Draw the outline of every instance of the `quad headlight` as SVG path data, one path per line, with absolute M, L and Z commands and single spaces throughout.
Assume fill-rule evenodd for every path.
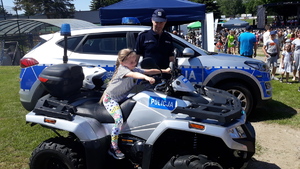
M 242 127 L 241 126 L 237 126 L 237 127 L 229 129 L 229 133 L 232 138 L 246 138 L 247 137 Z

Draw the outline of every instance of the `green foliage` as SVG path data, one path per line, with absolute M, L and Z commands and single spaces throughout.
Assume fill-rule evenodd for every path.
M 216 1 L 214 0 L 190 0 L 190 1 L 202 4 L 205 4 L 206 6 L 206 13 L 213 12 L 214 14 L 214 18 L 219 18 L 221 17 L 221 13 L 219 9 L 220 7 Z
M 0 15 L 4 15 L 3 14 L 7 15 L 8 13 L 1 5 L 0 8 Z
M 46 0 L 42 1 L 38 0 L 14 0 L 14 4 L 17 6 L 15 8 L 24 10 L 25 11 L 25 15 L 28 16 L 38 14 L 44 14 L 49 18 L 72 18 L 75 10 L 74 4 L 70 3 L 74 0 L 59 0 L 61 1 L 53 0 Z
M 121 1 L 122 0 L 92 0 L 91 2 L 90 9 L 93 10 L 97 10 L 101 7 L 103 7 L 108 6 Z
M 238 15 L 247 13 L 248 14 L 252 14 L 253 16 L 257 14 L 257 8 L 259 5 L 263 5 L 272 3 L 285 2 L 297 2 L 297 0 L 216 0 L 217 4 L 220 6 L 220 10 L 222 15 L 226 15 L 226 17 L 234 17 Z M 268 14 L 271 15 L 275 15 L 279 14 L 280 15 L 284 15 L 288 11 L 290 7 L 286 6 L 286 8 L 282 8 L 282 6 L 280 6 L 276 7 L 268 8 Z
M 239 14 L 241 14 L 245 12 L 245 7 L 243 3 L 243 0 L 217 0 L 218 5 L 220 6 L 220 10 L 223 15 L 226 15 L 226 17 L 235 17 Z
M 257 14 L 257 6 L 262 5 L 264 4 L 263 0 L 244 0 L 243 3 L 245 7 L 245 13 L 250 14 L 254 15 L 253 16 Z

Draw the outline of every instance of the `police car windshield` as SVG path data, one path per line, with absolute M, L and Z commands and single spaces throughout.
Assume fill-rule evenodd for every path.
M 203 49 L 199 47 L 192 44 L 185 40 L 180 40 L 178 39 L 182 39 L 182 38 L 176 35 L 170 34 L 174 37 L 173 38 L 174 41 L 173 41 L 175 48 L 180 49 L 178 50 L 183 51 L 184 48 L 191 48 L 195 51 L 195 55 L 193 56 L 208 55 L 215 55 L 219 53 L 214 52 L 210 52 Z

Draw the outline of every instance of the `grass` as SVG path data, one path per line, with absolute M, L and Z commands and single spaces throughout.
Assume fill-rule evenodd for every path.
M 0 66 L 0 122 L 1 125 L 0 130 L 0 169 L 28 169 L 28 163 L 32 151 L 40 142 L 56 135 L 48 129 L 43 128 L 37 125 L 37 126 L 32 127 L 25 122 L 25 116 L 28 112 L 23 108 L 19 100 L 19 76 L 20 68 L 16 66 Z M 300 94 L 297 90 L 300 84 L 296 83 L 290 85 L 281 83 L 277 81 L 272 81 L 273 89 L 273 100 L 267 102 L 264 106 L 257 108 L 255 114 L 250 117 L 250 121 L 265 121 L 269 123 L 276 123 L 290 126 L 300 129 L 300 103 L 299 98 Z
M 1 123 L 0 132 L 0 169 L 25 169 L 29 168 L 28 165 L 29 157 L 31 152 L 41 141 L 46 139 L 54 135 L 51 131 L 38 126 L 32 127 L 25 122 L 25 116 L 28 112 L 23 108 L 19 100 L 19 76 L 20 68 L 16 66 L 0 66 L 0 96 L 0 125 Z

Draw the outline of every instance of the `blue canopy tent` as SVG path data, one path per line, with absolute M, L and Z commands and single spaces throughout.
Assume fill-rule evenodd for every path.
M 204 20 L 205 18 L 205 13 L 206 5 L 197 3 L 186 0 L 124 0 L 106 7 L 104 7 L 99 9 L 100 21 L 101 25 L 118 25 L 122 23 L 122 17 L 134 17 L 138 18 L 142 25 L 151 25 L 151 17 L 154 10 L 160 8 L 164 9 L 167 15 L 167 25 L 178 25 L 195 21 Z
M 224 25 L 221 25 L 225 28 L 231 28 L 229 29 L 236 28 L 244 28 L 249 25 L 249 23 L 245 21 L 243 21 L 239 19 L 232 19 L 228 21 L 222 24 Z

